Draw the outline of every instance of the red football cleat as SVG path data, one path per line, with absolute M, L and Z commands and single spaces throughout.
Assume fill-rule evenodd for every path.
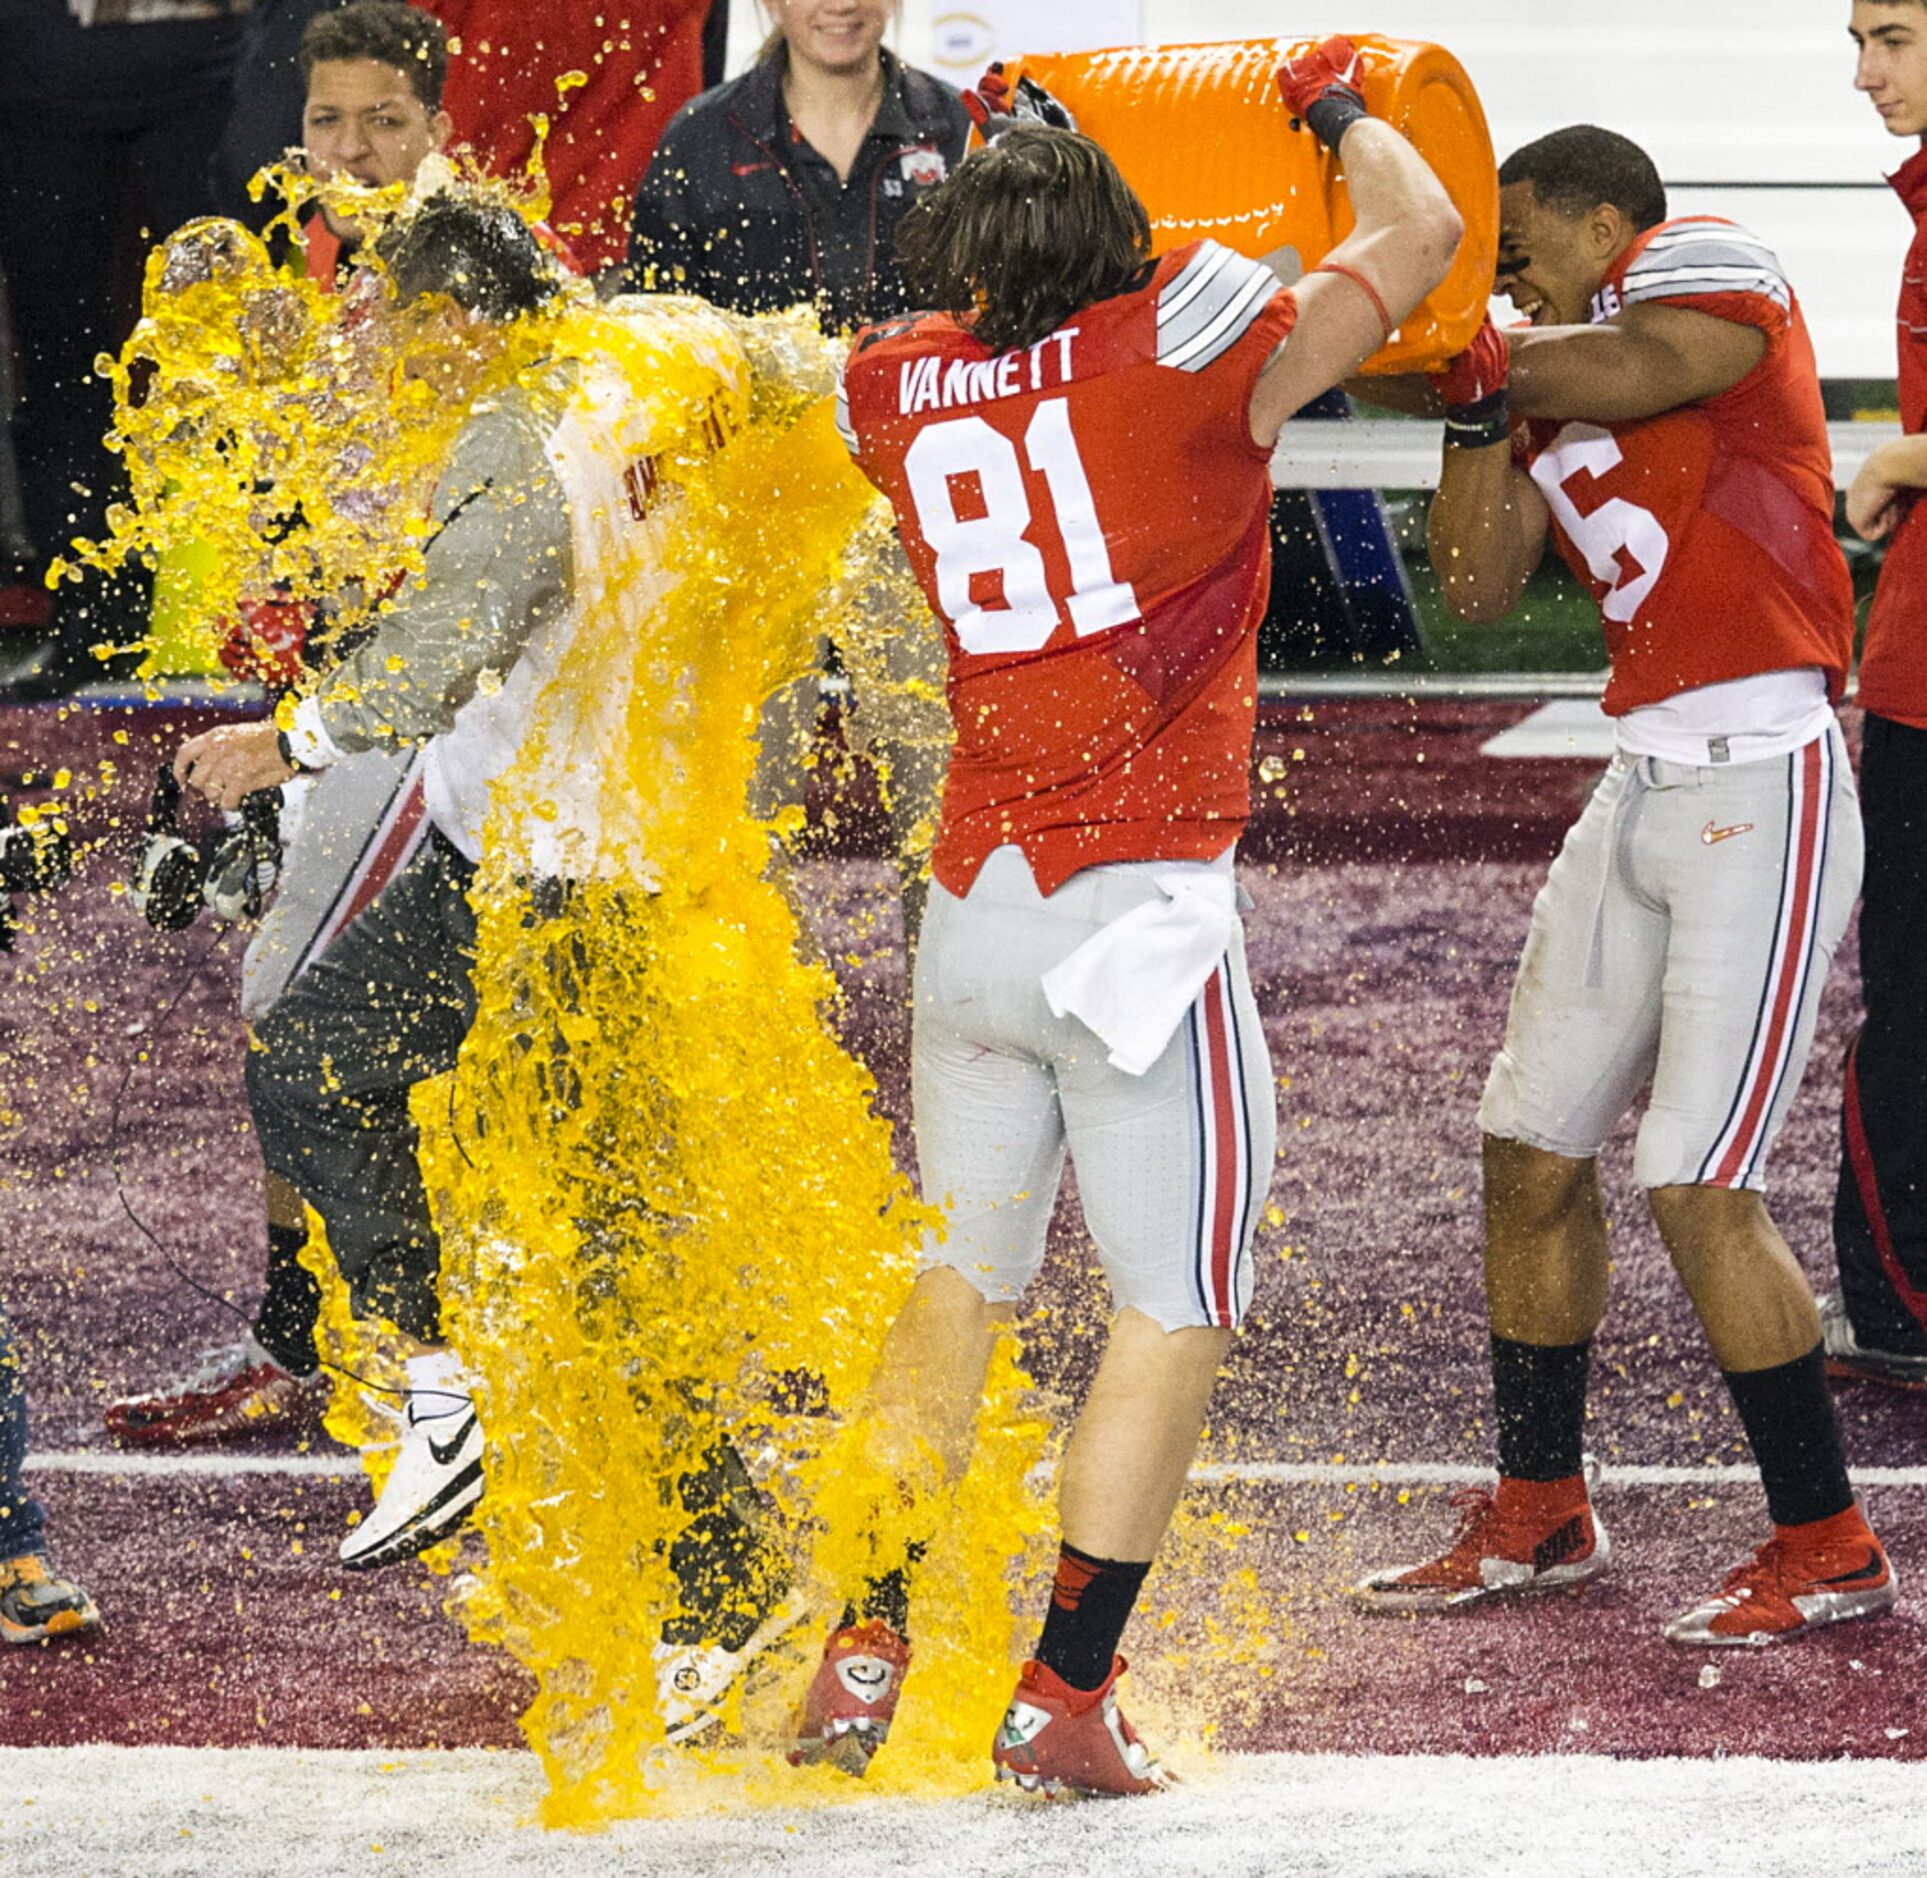
M 1102 1684 L 1093 1691 L 1076 1691 L 1046 1666 L 1029 1660 L 993 1744 L 992 1754 L 998 1780 L 1012 1780 L 1025 1790 L 1093 1796 L 1136 1796 L 1161 1790 L 1172 1783 L 1118 1707 L 1114 1687 L 1127 1665 L 1119 1656 Z
M 827 1761 L 860 1776 L 888 1735 L 910 1656 L 909 1642 L 883 1622 L 874 1620 L 833 1630 L 798 1717 L 795 1742 L 787 1757 L 794 1766 Z
M 1353 1587 L 1353 1596 L 1369 1610 L 1409 1613 L 1446 1611 L 1489 1598 L 1572 1588 L 1604 1572 L 1611 1560 L 1610 1540 L 1590 1505 L 1587 1474 L 1563 1483 L 1532 1483 L 1501 1479 L 1497 1492 L 1469 1488 L 1451 1497 L 1463 1516 L 1459 1534 L 1449 1551 L 1421 1565 L 1383 1569 Z
M 108 1406 L 104 1417 L 108 1430 L 121 1441 L 144 1446 L 185 1446 L 291 1422 L 315 1420 L 326 1393 L 317 1378 L 301 1378 L 280 1367 L 252 1340 L 211 1350 L 191 1375 L 158 1391 L 117 1400 Z
M 1776 1528 L 1775 1537 L 1728 1575 L 1720 1591 L 1666 1625 L 1667 1640 L 1686 1646 L 1763 1646 L 1839 1622 L 1882 1613 L 1897 1602 L 1897 1582 L 1882 1547 L 1857 1505 L 1832 1518 L 1801 1526 Z

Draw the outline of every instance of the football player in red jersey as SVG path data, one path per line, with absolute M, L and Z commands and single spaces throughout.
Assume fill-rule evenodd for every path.
M 917 1141 L 924 1191 L 949 1221 L 884 1345 L 872 1408 L 903 1451 L 934 1449 L 950 1479 L 967 1464 L 992 1341 L 1037 1270 L 1066 1150 L 1119 1310 L 1064 1461 L 1061 1558 L 1044 1631 L 993 1747 L 998 1772 L 1033 1787 L 1141 1794 L 1163 1777 L 1116 1707 L 1117 1642 L 1186 1478 L 1215 1378 L 1250 1294 L 1249 1241 L 1268 1186 L 1276 1122 L 1269 1061 L 1245 969 L 1231 860 L 1245 818 L 1256 691 L 1255 634 L 1267 587 L 1268 460 L 1282 423 L 1373 353 L 1450 267 L 1462 225 L 1439 183 L 1402 137 L 1364 113 L 1346 41 L 1332 41 L 1279 74 L 1289 109 L 1341 154 L 1358 220 L 1354 234 L 1292 292 L 1260 264 L 1204 241 L 1152 258 L 1146 212 L 1101 149 L 1075 132 L 1034 121 L 1007 128 L 905 221 L 899 246 L 931 313 L 871 329 L 858 338 L 841 387 L 844 434 L 857 463 L 890 499 L 911 564 L 945 628 L 955 737 L 933 863 L 935 883 L 915 971 L 914 1064 Z M 858 1772 L 888 1732 L 905 1666 L 915 1547 L 851 1593 L 806 1701 L 794 1759 L 832 1758 Z
M 1858 701 L 1864 711 L 1859 781 L 1867 832 L 1867 867 L 1858 933 L 1865 1023 L 1848 1055 L 1843 1093 L 1843 1155 L 1832 1217 L 1841 1290 L 1820 1302 L 1831 1371 L 1906 1387 L 1927 1389 L 1927 1048 L 1927 955 L 1921 944 L 1923 909 L 1927 909 L 1927 499 L 1927 258 L 1927 150 L 1917 150 L 1889 179 L 1916 224 L 1903 269 L 1897 323 L 1899 396 L 1904 434 L 1872 451 L 1847 494 L 1847 519 L 1865 539 L 1889 541 L 1860 663 Z M 1849 29 L 1859 49 L 1855 81 L 1895 137 L 1927 138 L 1927 7 L 1918 0 L 1855 0 Z
M 1454 1546 L 1428 1564 L 1378 1573 L 1358 1589 L 1376 1608 L 1430 1610 L 1585 1581 L 1609 1560 L 1581 1456 L 1590 1344 L 1604 1307 L 1609 1256 L 1595 1156 L 1642 1090 L 1650 1090 L 1633 1169 L 1722 1371 L 1763 1477 L 1775 1535 L 1665 1632 L 1687 1646 L 1770 1642 L 1892 1606 L 1894 1576 L 1852 1493 L 1823 1376 L 1820 1320 L 1807 1281 L 1762 1203 L 1764 1162 L 1805 1067 L 1824 977 L 1859 885 L 1862 829 L 1834 710 L 1852 652 L 1852 594 L 1832 529 L 1831 465 L 1815 362 L 1799 307 L 1772 251 L 1721 218 L 1668 219 L 1658 172 L 1638 147 L 1606 130 L 1576 126 L 1527 145 L 1502 166 L 1502 276 L 1532 329 L 1485 335 L 1440 383 L 1449 429 L 1430 546 L 1450 604 L 1468 620 L 1507 614 L 1550 538 L 1599 604 L 1613 667 L 1604 702 L 1619 750 L 1536 902 L 1502 1047 L 1483 1095 L 1486 1259 L 1500 1470 L 1496 1493 L 1477 1495 Z

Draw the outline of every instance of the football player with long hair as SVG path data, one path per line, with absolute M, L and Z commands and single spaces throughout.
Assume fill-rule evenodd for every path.
M 1449 270 L 1462 230 L 1457 210 L 1410 144 L 1363 108 L 1350 43 L 1335 39 L 1280 70 L 1287 107 L 1343 159 L 1356 230 L 1293 290 L 1262 265 L 1205 240 L 1153 257 L 1146 210 L 1101 148 L 1069 129 L 985 120 L 992 140 L 908 218 L 898 239 L 926 313 L 861 334 L 844 375 L 845 442 L 892 505 L 913 570 L 945 628 L 954 737 L 914 986 L 914 1117 L 923 1190 L 948 1220 L 884 1345 L 871 1410 L 887 1452 L 935 1451 L 949 1480 L 966 1467 L 993 1343 L 1038 1270 L 1067 1151 L 1118 1311 L 1062 1465 L 1062 1550 L 1043 1631 L 993 1748 L 998 1772 L 1033 1787 L 1144 1794 L 1164 1778 L 1117 1708 L 1118 1642 L 1186 1479 L 1216 1378 L 1251 1295 L 1250 1247 L 1274 1158 L 1275 1100 L 1263 1030 L 1246 971 L 1233 865 L 1249 805 L 1257 627 L 1267 599 L 1269 457 L 1283 423 L 1375 352 Z M 806 1699 L 794 1755 L 861 1770 L 889 1730 L 911 1649 L 918 1543 L 855 1585 Z

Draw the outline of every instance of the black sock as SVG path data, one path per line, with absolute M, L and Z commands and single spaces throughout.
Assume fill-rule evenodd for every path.
M 1793 1361 L 1762 1370 L 1722 1372 L 1759 1466 L 1771 1516 L 1777 1525 L 1800 1525 L 1834 1516 L 1850 1507 L 1853 1500 L 1833 1405 L 1824 1377 L 1823 1348 L 1819 1345 Z
M 1543 1483 L 1566 1479 L 1580 1472 L 1591 1339 L 1568 1345 L 1544 1346 L 1515 1342 L 1494 1334 L 1491 1339 L 1499 1470 L 1503 1477 Z
M 909 1578 L 911 1570 L 924 1559 L 927 1543 L 919 1541 L 907 1546 L 904 1564 L 868 1579 L 859 1598 L 845 1605 L 840 1627 L 848 1628 L 863 1622 L 881 1621 L 900 1637 L 908 1638 Z
M 1109 1674 L 1125 1627 L 1149 1569 L 1149 1562 L 1122 1562 L 1091 1557 L 1066 1543 L 1061 1547 L 1051 1601 L 1035 1658 L 1072 1688 L 1087 1691 L 1099 1687 Z
M 270 1225 L 266 1289 L 253 1326 L 256 1339 L 279 1366 L 298 1376 L 313 1375 L 320 1366 L 314 1339 L 320 1311 L 321 1284 L 299 1259 L 307 1237 L 305 1228 Z

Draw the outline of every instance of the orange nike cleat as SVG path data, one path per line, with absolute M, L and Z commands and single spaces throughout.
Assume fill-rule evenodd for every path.
M 910 1643 L 879 1619 L 842 1627 L 831 1632 L 796 1724 L 795 1740 L 788 1756 L 792 1766 L 827 1762 L 860 1777 L 888 1735 L 910 1658 Z
M 1825 1626 L 1887 1611 L 1897 1602 L 1897 1581 L 1883 1548 L 1857 1504 L 1832 1518 L 1798 1526 L 1776 1527 L 1775 1536 L 1727 1576 L 1721 1591 L 1672 1620 L 1663 1633 L 1669 1641 L 1686 1646 L 1766 1646 Z
M 1611 1560 L 1610 1539 L 1591 1507 L 1588 1488 L 1597 1471 L 1593 1469 L 1552 1484 L 1501 1478 L 1496 1491 L 1469 1489 L 1453 1494 L 1451 1503 L 1463 1512 L 1459 1534 L 1448 1552 L 1422 1565 L 1386 1568 L 1354 1586 L 1353 1595 L 1366 1608 L 1383 1612 L 1420 1613 L 1444 1611 L 1496 1597 L 1574 1588 L 1605 1572 Z
M 1171 1777 L 1161 1768 L 1118 1707 L 1114 1687 L 1127 1665 L 1119 1656 L 1101 1686 L 1091 1691 L 1075 1690 L 1047 1667 L 1029 1660 L 993 1744 L 992 1755 L 998 1780 L 1011 1780 L 1027 1791 L 1110 1797 L 1135 1796 L 1159 1791 L 1171 1784 Z
M 37 1551 L 0 1561 L 0 1643 L 33 1644 L 97 1630 L 101 1620 L 93 1601 L 81 1587 L 57 1573 L 45 1554 Z

